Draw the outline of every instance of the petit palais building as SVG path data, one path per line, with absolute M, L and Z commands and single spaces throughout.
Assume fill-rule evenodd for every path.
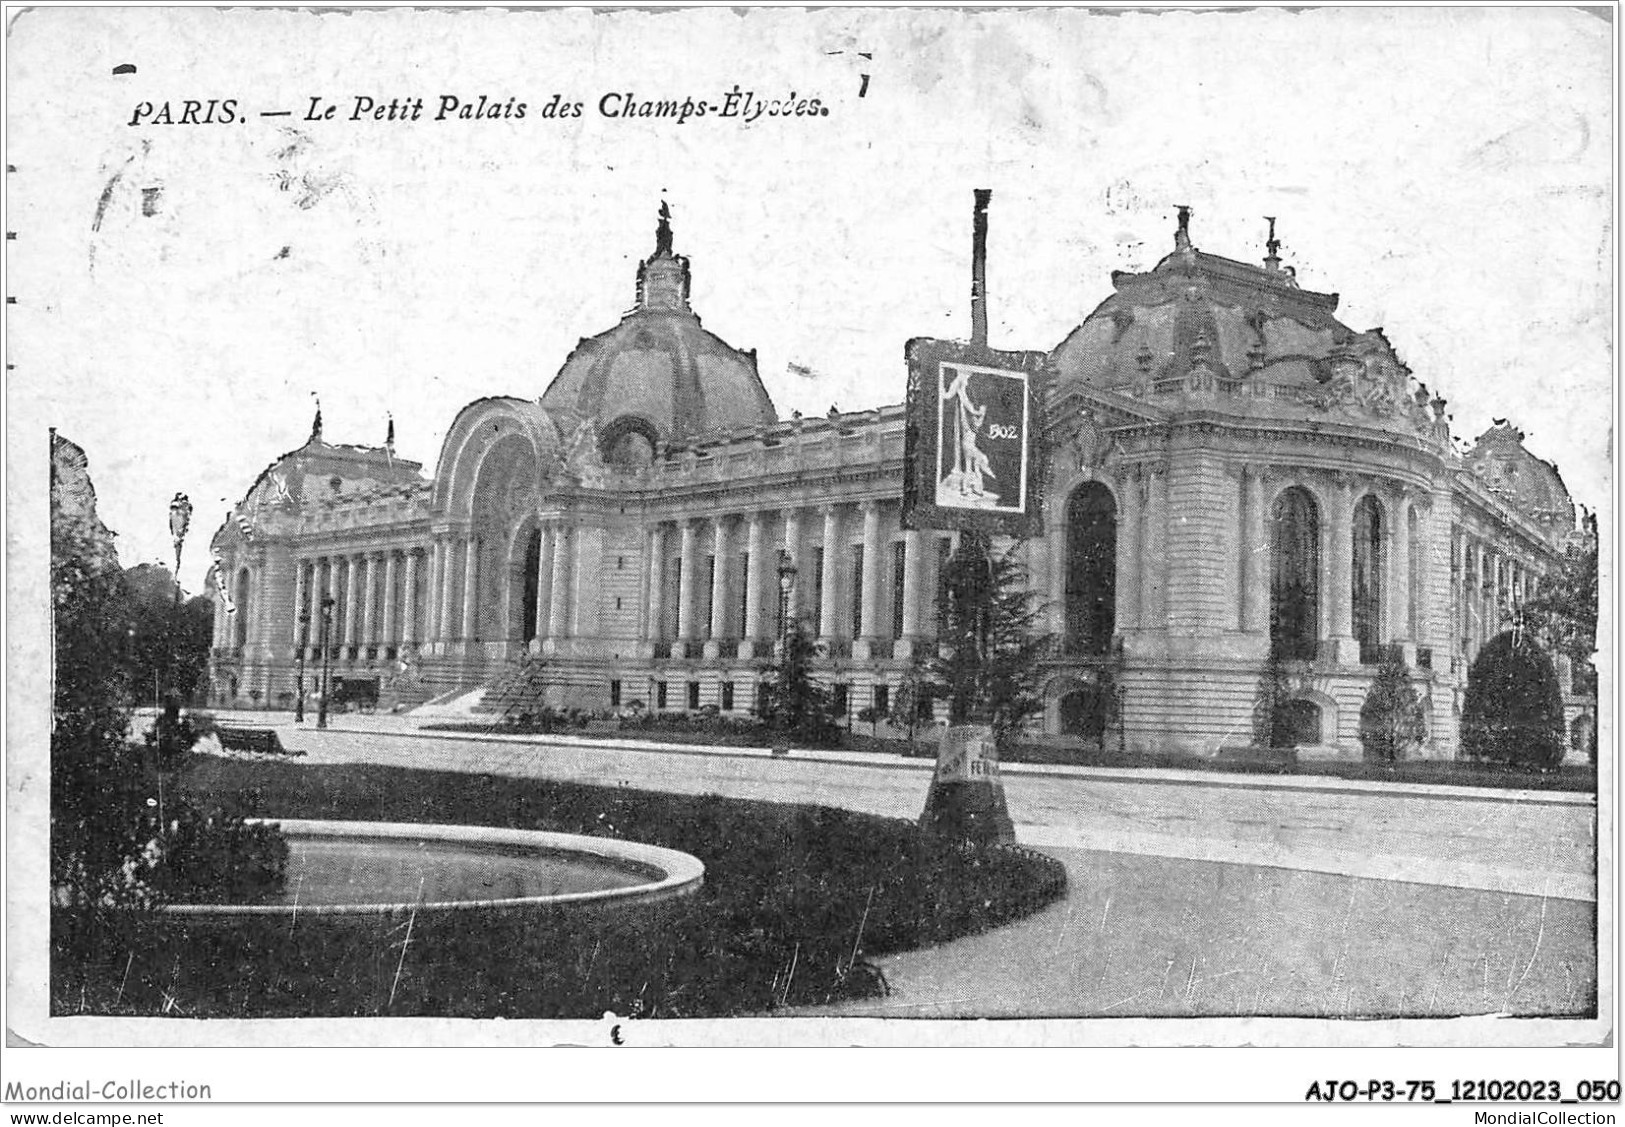
M 778 632 L 782 601 L 823 643 L 817 669 L 849 716 L 888 708 L 910 667 L 934 648 L 937 578 L 954 536 L 900 527 L 905 421 L 902 405 L 820 418 L 779 418 L 754 357 L 707 332 L 689 303 L 690 267 L 661 219 L 655 252 L 638 266 L 634 305 L 611 329 L 579 342 L 541 397 L 486 398 L 467 404 L 452 424 L 432 473 L 382 447 L 328 443 L 321 431 L 265 469 L 214 537 L 216 607 L 210 679 L 213 701 L 291 704 L 302 668 L 307 696 L 317 687 L 326 599 L 331 698 L 408 709 L 532 676 L 537 705 L 749 713 Z M 1147 273 L 1113 275 L 1111 294 L 1049 353 L 1054 377 L 1046 417 L 1045 535 L 1020 546 L 1058 644 L 1045 672 L 1043 735 L 1204 754 L 1253 742 L 1264 680 L 1286 678 L 1286 742 L 1327 755 L 1359 755 L 1358 713 L 1384 654 L 1403 659 L 1425 704 L 1428 757 L 1454 757 L 1467 668 L 1481 646 L 1512 624 L 1518 603 L 1555 574 L 1577 513 L 1556 469 L 1524 450 L 1518 429 L 1498 424 L 1459 453 L 1439 400 L 1418 385 L 1380 330 L 1354 331 L 1337 320 L 1338 296 L 1302 290 L 1275 250 L 1258 266 L 1198 251 L 1183 214 L 1172 252 Z

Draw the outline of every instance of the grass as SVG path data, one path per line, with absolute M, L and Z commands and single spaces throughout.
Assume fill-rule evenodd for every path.
M 227 930 L 197 930 L 161 918 L 110 915 L 87 921 L 59 911 L 53 915 L 52 1012 L 249 1017 L 423 1015 L 462 1017 L 597 1018 L 607 1011 L 638 1017 L 726 1016 L 881 995 L 886 983 L 865 957 L 946 941 L 1029 914 L 1064 893 L 1065 871 L 1054 859 L 1019 848 L 933 851 L 911 823 L 830 809 L 377 766 L 323 767 L 210 759 L 191 766 L 182 788 L 196 803 L 240 815 L 496 825 L 621 837 L 669 846 L 698 855 L 708 868 L 703 889 L 692 897 L 611 918 L 552 921 L 448 918 L 384 919 L 340 931 L 267 920 Z

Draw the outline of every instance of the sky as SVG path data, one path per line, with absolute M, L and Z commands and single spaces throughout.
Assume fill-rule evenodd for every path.
M 1304 287 L 1343 295 L 1338 317 L 1355 330 L 1381 326 L 1417 377 L 1449 400 L 1455 433 L 1470 437 L 1509 416 L 1587 506 L 1611 505 L 1613 233 L 1612 25 L 1580 10 L 1452 8 L 1121 12 L 918 9 L 316 13 L 195 9 L 37 9 L 12 18 L 7 84 L 9 185 L 7 424 L 10 528 L 38 526 L 48 426 L 82 445 L 125 566 L 169 559 L 168 499 L 185 491 L 197 508 L 181 579 L 200 590 L 210 535 L 268 462 L 305 441 L 319 394 L 328 442 L 380 443 L 392 413 L 399 455 L 432 466 L 458 409 L 482 395 L 539 397 L 578 341 L 613 326 L 632 302 L 637 261 L 653 251 L 656 208 L 671 204 L 678 251 L 693 260 L 692 303 L 708 330 L 752 350 L 781 416 L 901 402 L 907 338 L 968 336 L 971 191 L 990 187 L 990 344 L 1049 350 L 1111 292 L 1111 271 L 1147 269 L 1171 249 L 1176 204 L 1191 205 L 1196 246 L 1234 259 L 1261 260 L 1269 214 Z M 827 114 L 654 120 L 605 115 L 599 102 L 721 101 L 735 88 L 762 102 L 817 103 Z M 444 96 L 473 105 L 526 105 L 526 115 L 433 120 Z M 180 124 L 185 99 L 217 103 L 210 122 Z M 421 120 L 387 120 L 389 103 L 420 99 Z M 350 121 L 359 96 L 387 117 Z M 580 116 L 544 117 L 556 94 Z

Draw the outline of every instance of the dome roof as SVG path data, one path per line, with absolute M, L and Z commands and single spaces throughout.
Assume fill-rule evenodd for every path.
M 1433 437 L 1442 422 L 1423 390 L 1412 386 L 1409 370 L 1399 361 L 1380 329 L 1357 333 L 1334 317 L 1339 297 L 1300 289 L 1290 267 L 1281 267 L 1272 230 L 1269 256 L 1262 267 L 1199 251 L 1189 242 L 1188 209 L 1182 209 L 1174 251 L 1147 273 L 1113 273 L 1114 292 L 1052 351 L 1060 393 L 1079 383 L 1179 409 L 1189 406 L 1264 417 L 1305 417 L 1335 412 L 1365 424 Z
M 1494 425 L 1479 436 L 1473 447 L 1465 456 L 1466 465 L 1490 491 L 1502 497 L 1548 532 L 1560 536 L 1573 530 L 1576 516 L 1574 503 L 1554 465 L 1531 454 L 1523 445 L 1524 432 L 1504 420 L 1496 420 Z
M 606 458 L 613 457 L 617 443 L 636 435 L 651 446 L 724 430 L 770 425 L 778 421 L 774 406 L 758 375 L 755 352 L 737 350 L 706 330 L 688 304 L 690 275 L 688 258 L 673 253 L 668 209 L 662 205 L 655 253 L 639 266 L 636 304 L 613 329 L 580 342 L 541 398 L 543 407 L 565 417 L 590 420 L 598 427 Z

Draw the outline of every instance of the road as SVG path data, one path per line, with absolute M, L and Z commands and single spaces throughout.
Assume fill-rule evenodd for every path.
M 1466 1014 L 1579 1015 L 1597 1005 L 1596 806 L 1592 796 L 1158 771 L 1009 767 L 1003 778 L 1019 841 L 1058 856 L 1069 868 L 1066 899 L 1022 921 L 940 946 L 874 959 L 889 981 L 887 997 L 809 1011 L 802 1016 L 899 1017 L 1441 1017 Z M 931 770 L 925 761 L 846 753 L 771 755 L 764 752 L 420 733 L 398 717 L 344 718 L 341 730 L 281 727 L 282 740 L 317 764 L 361 762 L 499 774 L 781 802 L 818 803 L 912 819 L 922 808 Z

